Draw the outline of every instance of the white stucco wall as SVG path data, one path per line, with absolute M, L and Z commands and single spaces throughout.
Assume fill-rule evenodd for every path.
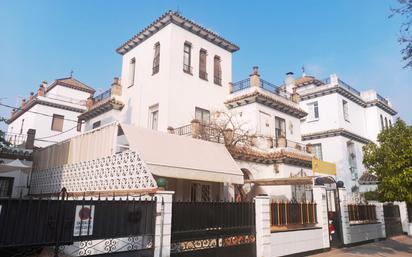
M 169 24 L 123 56 L 122 71 L 123 99 L 126 105 L 122 112 L 122 121 L 142 127 L 148 127 L 149 107 L 155 105 L 159 105 L 159 111 L 158 130 L 166 131 L 168 126 L 177 127 L 189 124 L 195 115 L 195 106 L 212 111 L 222 109 L 224 100 L 228 92 L 228 83 L 231 79 L 232 74 L 231 67 L 231 53 L 213 44 L 206 40 L 173 24 Z M 183 46 L 186 41 L 192 44 L 191 64 L 193 69 L 193 75 L 188 74 L 183 71 Z M 207 65 L 208 81 L 199 78 L 199 52 L 201 48 L 207 50 Z M 222 87 L 213 83 L 213 59 L 215 55 L 220 56 L 222 71 Z M 158 41 L 160 45 L 160 72 L 152 76 L 152 65 L 154 52 L 153 47 Z M 135 86 L 128 87 L 128 79 L 130 75 L 130 61 L 134 57 L 136 61 Z

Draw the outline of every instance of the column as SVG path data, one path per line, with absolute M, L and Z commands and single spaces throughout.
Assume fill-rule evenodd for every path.
M 156 223 L 154 243 L 155 243 L 154 256 L 157 257 L 170 257 L 171 236 L 172 202 L 172 197 L 174 193 L 173 191 L 158 191 L 155 195 L 157 203 L 156 206 Z
M 323 248 L 329 248 L 330 246 L 329 230 L 328 217 L 327 207 L 326 190 L 325 186 L 314 186 L 313 189 L 313 199 L 316 204 L 316 208 L 317 218 L 318 225 L 322 227 Z
M 256 226 L 256 247 L 257 257 L 266 257 L 271 256 L 271 247 L 270 243 L 271 235 L 271 224 L 270 201 L 270 196 L 258 196 L 254 198 L 255 204 Z

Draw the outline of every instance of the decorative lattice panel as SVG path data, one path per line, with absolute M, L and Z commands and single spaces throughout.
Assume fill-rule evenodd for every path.
M 114 155 L 103 158 L 55 167 L 46 170 L 34 171 L 32 175 L 30 194 L 53 193 L 59 192 L 64 187 L 70 192 L 105 191 L 118 191 L 157 188 L 157 184 L 147 166 L 137 153 L 133 151 L 125 151 Z

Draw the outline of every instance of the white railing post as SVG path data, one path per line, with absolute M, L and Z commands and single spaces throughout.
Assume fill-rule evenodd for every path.
M 154 257 L 170 257 L 171 237 L 171 232 L 172 210 L 172 199 L 174 192 L 172 191 L 158 191 L 155 195 L 157 204 L 156 205 L 156 223 L 154 241 Z
M 313 189 L 313 199 L 316 204 L 317 223 L 322 228 L 323 248 L 329 248 L 330 246 L 329 229 L 328 216 L 327 203 L 326 194 L 326 190 L 325 186 L 314 186 Z
M 270 201 L 270 196 L 257 196 L 254 198 L 255 204 L 256 226 L 256 249 L 257 257 L 266 257 L 271 256 L 271 247 L 270 243 L 271 229 L 271 224 Z
M 347 193 L 346 188 L 338 188 L 339 203 L 341 219 L 342 239 L 344 245 L 348 244 L 351 242 L 351 238 L 350 229 L 348 208 L 347 199 Z
M 405 202 L 394 202 L 394 205 L 398 205 L 399 207 L 400 215 L 402 226 L 402 230 L 405 234 L 412 235 L 412 231 L 410 231 L 409 224 L 408 214 L 407 203 Z

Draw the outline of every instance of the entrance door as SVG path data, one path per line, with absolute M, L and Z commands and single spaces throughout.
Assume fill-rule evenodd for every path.
M 331 247 L 341 247 L 342 245 L 342 238 L 341 221 L 341 217 L 339 201 L 339 197 L 337 192 L 336 189 L 328 189 L 327 191 L 326 189 L 327 207 L 328 213 L 329 231 L 329 235 L 330 243 Z
M 402 225 L 400 215 L 399 206 L 392 203 L 388 203 L 383 206 L 384 210 L 384 217 L 385 223 L 386 237 L 390 237 L 403 234 Z

